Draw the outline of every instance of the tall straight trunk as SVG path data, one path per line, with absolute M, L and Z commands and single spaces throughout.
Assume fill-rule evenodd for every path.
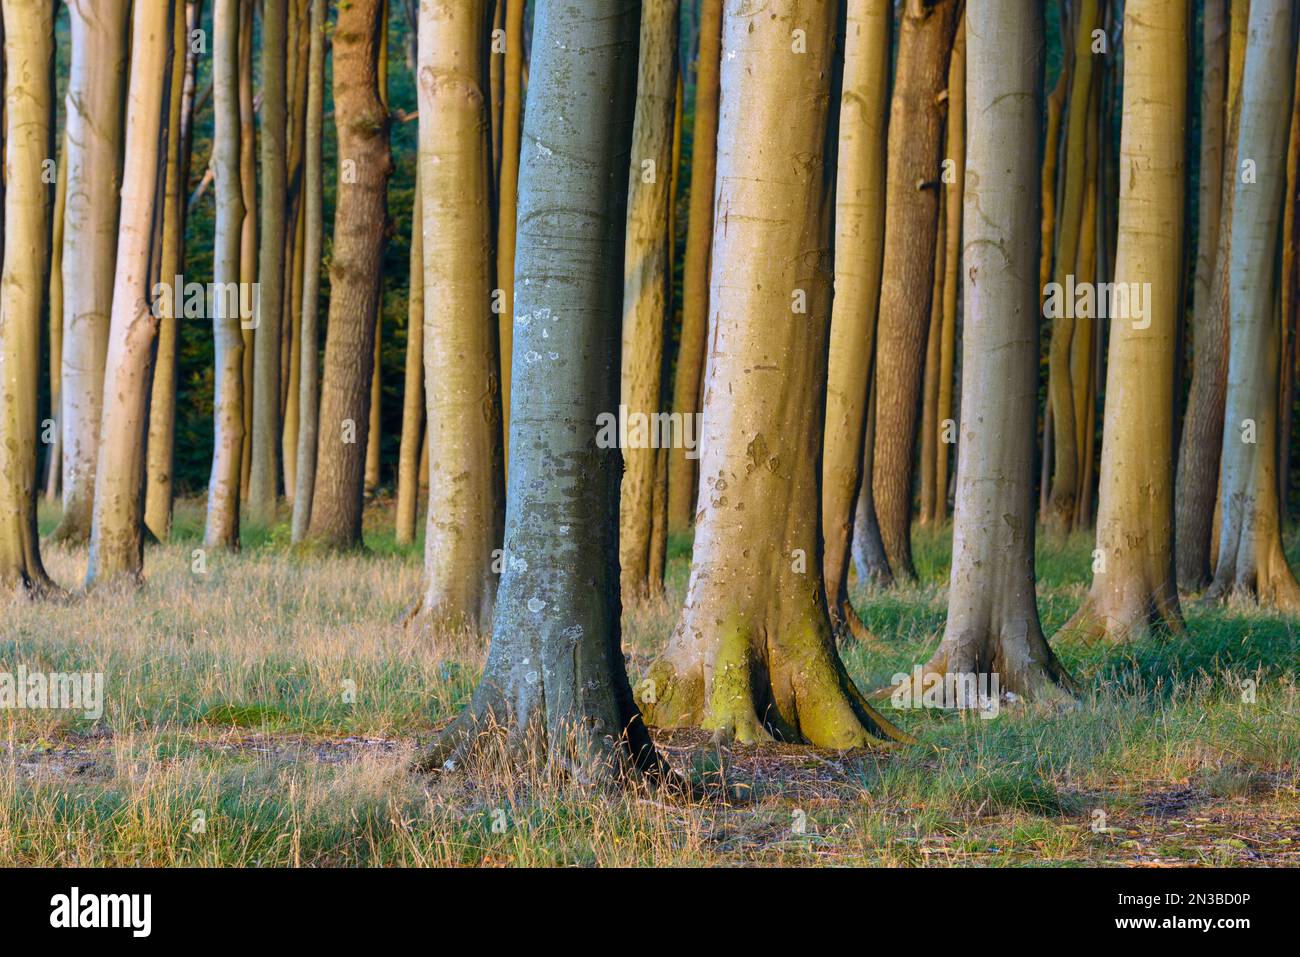
M 691 181 L 683 268 L 682 319 L 673 385 L 672 413 L 683 417 L 697 414 L 701 407 L 701 389 L 709 315 L 709 274 L 713 233 L 723 0 L 701 0 L 691 165 Z M 689 528 L 694 518 L 697 477 L 697 460 L 687 456 L 685 448 L 669 450 L 667 518 L 669 532 L 681 532 Z
M 954 44 L 949 73 L 947 153 L 954 165 L 952 182 L 946 184 L 944 277 L 942 304 L 942 322 L 940 330 L 936 426 L 938 430 L 935 463 L 935 497 L 932 520 L 939 524 L 947 519 L 949 479 L 948 421 L 952 418 L 961 247 L 965 172 L 966 86 L 967 61 L 965 16 L 963 15 Z
M 1084 483 L 1092 481 L 1088 429 L 1095 428 L 1093 383 L 1095 379 L 1093 368 L 1096 361 L 1095 338 L 1096 318 L 1086 310 L 1076 317 L 1069 358 L 1069 371 L 1075 420 L 1075 432 L 1073 440 L 1078 451 L 1072 522 L 1072 528 L 1080 529 L 1088 526 L 1083 520 Z M 1077 283 L 1095 283 L 1097 279 L 1097 214 L 1099 163 L 1099 132 L 1102 83 L 1099 76 L 1091 88 L 1085 157 L 1085 196 L 1074 270 Z
M 410 256 L 402 423 L 399 452 L 395 530 L 397 544 L 409 544 L 415 540 L 419 487 L 419 463 L 425 415 L 423 352 L 424 297 L 421 184 L 417 165 L 410 246 Z
M 144 521 L 151 533 L 160 540 L 166 540 L 170 535 L 173 498 L 172 481 L 176 410 L 178 323 L 173 296 L 162 304 L 150 400 L 146 454 L 145 504 Z M 173 19 L 173 61 L 169 99 L 168 139 L 166 143 L 160 265 L 157 281 L 170 291 L 184 268 L 185 186 L 181 178 L 183 169 L 181 156 L 182 112 L 188 39 L 185 0 L 175 0 Z
M 244 289 L 254 289 L 258 274 L 257 163 L 256 112 L 253 77 L 253 37 L 255 0 L 242 0 L 240 44 L 240 54 L 241 176 L 244 217 L 241 240 L 240 279 Z M 248 498 L 252 456 L 255 332 L 252 320 L 240 324 L 244 344 L 241 377 L 243 396 L 242 412 L 244 425 L 240 462 L 241 474 L 241 501 Z
M 1237 156 L 1255 161 L 1257 181 L 1237 183 L 1231 209 L 1231 245 L 1230 338 L 1222 464 L 1219 548 L 1211 597 L 1243 595 L 1294 613 L 1300 610 L 1300 586 L 1286 561 L 1282 548 L 1277 473 L 1279 358 L 1280 330 L 1274 304 L 1281 202 L 1286 179 L 1286 153 L 1294 68 L 1292 8 L 1288 0 L 1252 0 L 1241 92 Z
M 625 248 L 620 406 L 625 407 L 630 425 L 655 422 L 660 409 L 664 333 L 669 317 L 669 223 L 679 11 L 678 0 L 643 0 L 641 21 L 639 68 L 628 191 L 627 232 Z M 627 604 L 662 594 L 664 567 L 651 565 L 654 490 L 659 441 L 650 441 L 652 427 L 640 429 L 642 442 L 631 427 L 623 456 L 619 543 L 622 593 Z
M 364 468 L 363 492 L 365 497 L 372 496 L 378 488 L 380 479 L 382 376 L 383 296 L 381 281 L 374 332 L 372 374 L 370 387 L 369 420 Z M 380 99 L 386 113 L 388 108 L 388 1 L 384 0 L 377 69 Z
M 714 244 L 710 298 L 714 311 L 704 398 L 700 506 L 686 604 L 668 646 L 637 688 L 649 722 L 663 726 L 699 726 L 747 744 L 776 737 L 840 750 L 902 736 L 867 705 L 838 658 L 823 588 L 820 541 L 818 452 L 825 417 L 818 383 L 825 381 L 831 314 L 831 262 L 834 131 L 830 116 L 838 5 L 832 0 L 781 0 L 755 18 L 741 8 L 728 9 L 724 22 L 724 47 L 730 54 L 722 60 L 717 203 L 719 231 Z
M 379 49 L 383 32 L 384 0 L 358 0 L 340 9 L 333 39 L 333 95 L 340 162 L 339 191 L 335 218 L 326 347 L 320 404 L 316 475 L 307 537 L 330 548 L 360 547 L 365 457 L 369 427 L 369 410 L 386 225 L 387 180 L 393 170 L 388 138 L 389 118 L 379 90 Z
M 919 464 L 919 504 L 917 523 L 925 526 L 932 520 L 935 495 L 935 463 L 937 455 L 937 439 L 936 418 L 938 399 L 939 349 L 941 336 L 943 288 L 946 251 L 946 229 L 940 228 L 935 230 L 935 244 L 933 252 L 932 291 L 922 381 Z M 939 224 L 946 222 L 946 190 L 941 190 L 938 211 Z
M 1084 208 L 1088 167 L 1085 155 L 1094 79 L 1093 31 L 1101 25 L 1101 10 L 1098 0 L 1081 0 L 1075 19 L 1074 50 L 1065 136 L 1061 148 L 1066 162 L 1053 279 L 1064 288 L 1076 268 Z M 1057 532 L 1066 532 L 1072 527 L 1076 511 L 1080 451 L 1077 444 L 1077 416 L 1070 362 L 1076 324 L 1073 308 L 1066 308 L 1053 318 L 1049 354 L 1049 385 L 1054 421 L 1054 458 L 1048 508 L 1048 526 Z
M 1199 208 L 1207 219 L 1198 236 L 1204 253 L 1198 258 L 1192 320 L 1193 359 L 1191 380 L 1178 455 L 1176 494 L 1176 564 L 1178 584 L 1188 590 L 1200 589 L 1210 582 L 1218 551 L 1211 546 L 1216 525 L 1215 507 L 1219 486 L 1228 357 L 1229 294 L 1234 184 L 1238 178 L 1236 141 L 1249 5 L 1243 0 L 1232 3 L 1228 51 L 1222 51 L 1224 26 L 1215 27 L 1215 4 L 1213 0 L 1205 7 L 1206 55 L 1202 105 L 1201 188 Z
M 0 10 L 4 22 L 5 166 L 3 269 L 0 278 L 0 393 L 5 397 L 0 406 L 0 585 L 37 597 L 54 589 L 40 557 L 36 511 L 37 467 L 37 413 L 43 295 L 49 267 L 51 191 L 42 173 L 53 146 L 54 108 L 53 64 L 55 4 L 50 0 L 3 0 Z
M 617 553 L 619 453 L 596 442 L 597 417 L 618 404 L 620 302 L 627 173 L 635 79 L 639 3 L 604 0 L 537 0 L 532 84 L 527 104 L 518 198 L 520 231 L 516 263 L 517 312 L 511 468 L 503 572 L 488 660 L 470 706 L 419 762 L 422 768 L 456 767 L 476 749 L 493 750 L 492 725 L 505 729 L 508 756 L 526 764 L 538 757 L 585 780 L 658 765 L 627 680 L 621 648 Z
M 159 171 L 167 134 L 174 8 L 171 3 L 147 4 L 135 4 L 131 29 L 131 66 L 126 111 L 124 175 L 108 346 L 105 369 L 103 406 L 91 530 L 87 585 L 122 577 L 139 580 L 143 572 L 145 443 L 148 403 L 158 319 L 151 307 L 149 281 L 156 217 L 160 211 L 164 183 Z
M 1065 631 L 1116 640 L 1140 638 L 1156 630 L 1184 630 L 1173 568 L 1173 449 L 1174 365 L 1183 252 L 1182 225 L 1185 178 L 1185 128 L 1190 2 L 1161 0 L 1127 0 L 1124 16 L 1125 45 L 1121 156 L 1127 158 L 1121 182 L 1115 284 L 1135 284 L 1143 312 L 1112 317 L 1093 584 L 1086 600 Z M 1074 439 L 1057 431 L 1062 442 Z
M 104 368 L 113 291 L 121 178 L 122 102 L 126 72 L 126 6 L 77 0 L 69 5 L 72 59 L 66 102 L 67 175 L 68 183 L 62 258 L 64 297 L 60 428 L 63 433 L 63 516 L 51 539 L 75 543 L 89 539 L 102 408 Z
M 902 14 L 888 148 L 885 240 L 876 363 L 879 394 L 873 468 L 873 492 L 879 525 L 892 573 L 902 580 L 915 579 L 910 540 L 914 460 L 928 325 L 930 320 L 945 112 L 941 97 L 947 81 L 947 66 L 960 6 L 959 0 L 907 0 Z
M 305 211 L 298 197 L 295 203 L 297 211 L 293 218 L 295 223 L 292 266 L 285 271 L 290 288 L 286 290 L 285 338 L 286 352 L 281 354 L 287 371 L 281 380 L 285 394 L 284 412 L 282 421 L 280 458 L 283 466 L 283 478 L 286 498 L 291 506 L 296 488 L 297 442 L 300 415 L 301 331 L 302 286 L 306 267 L 304 254 L 305 232 Z
M 863 449 L 862 476 L 855 506 L 851 550 L 855 572 L 860 583 L 872 583 L 884 586 L 892 585 L 893 579 L 878 526 L 872 492 L 872 463 L 877 405 L 877 388 L 873 381 L 870 389 Z
M 318 327 L 320 264 L 323 241 L 323 187 L 322 164 L 323 110 L 325 79 L 325 37 L 327 0 L 311 0 L 308 87 L 306 97 L 303 200 L 304 204 L 304 265 L 300 338 L 299 401 L 299 423 L 296 454 L 297 459 L 291 533 L 293 542 L 300 542 L 307 533 L 312 508 L 318 435 Z
M 966 271 L 962 376 L 962 441 L 959 447 L 952 567 L 944 638 L 923 671 L 928 674 L 997 675 L 1001 688 L 1029 698 L 1058 698 L 1075 687 L 1045 641 L 1035 601 L 1034 455 L 1039 363 L 1039 290 L 1036 284 L 1041 200 L 1038 172 L 1044 32 L 1042 9 L 1018 0 L 969 0 L 966 30 L 970 115 L 963 266 Z M 958 701 L 959 706 L 978 707 L 978 701 Z
M 503 64 L 503 104 L 500 173 L 498 183 L 498 221 L 496 251 L 497 258 L 496 269 L 497 283 L 502 292 L 500 313 L 498 318 L 503 435 L 505 446 L 504 462 L 508 463 L 508 449 L 514 289 L 513 283 L 517 225 L 516 218 L 522 120 L 525 0 L 506 0 L 505 21 L 505 52 Z
M 62 247 L 65 230 L 67 142 L 64 134 L 59 152 L 51 234 L 51 254 L 48 272 L 48 300 L 50 414 L 54 422 L 52 440 L 47 447 L 45 467 L 44 498 L 51 502 L 60 494 L 62 431 L 59 425 L 61 400 L 63 317 Z
M 848 566 L 855 507 L 860 489 L 875 344 L 876 319 L 883 248 L 885 155 L 892 4 L 887 0 L 852 0 L 847 6 L 835 197 L 835 269 L 826 394 L 821 483 L 822 534 L 824 541 L 823 569 L 829 613 L 837 635 L 866 636 L 866 630 L 848 601 Z
M 1280 358 L 1278 481 L 1280 501 L 1280 521 L 1285 525 L 1289 517 L 1289 495 L 1293 416 L 1298 356 L 1297 341 L 1300 336 L 1300 268 L 1296 254 L 1300 239 L 1300 145 L 1300 57 L 1296 57 L 1286 165 L 1287 175 L 1283 214 L 1281 279 L 1279 283 L 1279 303 L 1281 311 L 1282 339 Z
M 217 290 L 238 289 L 241 278 L 241 244 L 245 214 L 241 176 L 241 129 L 239 81 L 240 0 L 215 0 L 213 50 L 214 147 L 213 158 L 216 204 L 213 281 Z M 238 549 L 240 541 L 240 488 L 244 427 L 243 355 L 245 346 L 237 295 L 233 310 L 228 295 L 213 312 L 214 354 L 214 447 L 204 540 L 206 547 Z
M 492 158 L 488 106 L 483 95 L 488 83 L 492 5 L 488 0 L 470 0 L 452 7 L 426 1 L 421 8 L 419 37 L 420 87 L 420 181 L 423 263 L 423 342 L 426 409 L 431 455 L 422 594 L 416 610 L 432 624 L 467 628 L 483 634 L 491 628 L 497 586 L 494 553 L 501 545 L 504 505 L 500 417 L 498 331 L 491 309 L 495 262 L 493 254 Z
M 263 23 L 261 39 L 262 100 L 261 105 L 261 197 L 258 266 L 257 326 L 255 330 L 252 435 L 248 503 L 250 520 L 268 526 L 274 519 L 279 474 L 281 350 L 286 233 L 286 51 L 287 37 L 286 0 L 263 0 Z

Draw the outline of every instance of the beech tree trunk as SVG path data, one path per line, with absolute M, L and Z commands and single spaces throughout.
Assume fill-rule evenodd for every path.
M 1065 287 L 1068 276 L 1075 273 L 1084 214 L 1088 168 L 1085 145 L 1089 135 L 1089 122 L 1095 58 L 1100 55 L 1092 53 L 1092 32 L 1101 25 L 1099 0 L 1081 0 L 1075 19 L 1074 51 L 1065 135 L 1062 145 L 1065 167 L 1053 280 Z M 1049 388 L 1053 413 L 1054 437 L 1054 464 L 1049 495 L 1048 527 L 1062 534 L 1072 527 L 1076 511 L 1081 451 L 1076 440 L 1078 433 L 1073 380 L 1071 374 L 1071 353 L 1077 327 L 1073 309 L 1065 308 L 1052 322 L 1049 357 Z
M 848 600 L 848 566 L 855 507 L 861 483 L 868 405 L 873 364 L 884 233 L 886 114 L 893 4 L 886 0 L 851 0 L 847 8 L 835 199 L 835 270 L 827 381 L 821 495 L 824 574 L 830 617 L 837 636 L 847 632 L 864 639 L 868 634 Z
M 318 375 L 318 324 L 321 251 L 323 243 L 323 187 L 322 164 L 323 110 L 325 79 L 325 37 L 327 0 L 311 0 L 308 83 L 304 157 L 304 275 L 300 332 L 299 419 L 291 536 L 294 543 L 301 542 L 307 532 L 311 514 L 315 479 L 319 413 Z
M 818 385 L 825 380 L 831 313 L 831 197 L 835 140 L 829 113 L 838 4 L 780 0 L 756 19 L 739 7 L 725 15 L 719 129 L 717 221 L 710 300 L 714 309 L 704 403 L 699 514 L 686 604 L 667 648 L 637 688 L 648 722 L 664 726 L 697 726 L 748 743 L 774 738 L 838 749 L 869 745 L 901 736 L 857 692 L 836 652 L 823 584 L 820 543 L 818 454 L 825 414 Z
M 424 321 L 422 215 L 421 185 L 417 168 L 412 219 L 410 254 L 402 426 L 400 440 L 396 498 L 395 537 L 398 544 L 409 544 L 415 540 L 419 485 L 419 463 L 425 416 L 425 397 L 423 363 L 423 325 Z
M 64 297 L 60 428 L 63 434 L 63 514 L 51 540 L 82 544 L 89 539 L 102 408 L 104 369 L 113 291 L 121 180 L 122 100 L 126 77 L 127 5 L 106 5 L 90 0 L 76 0 L 68 4 L 72 45 L 71 70 L 66 101 L 67 196 L 62 257 Z
M 701 0 L 692 150 L 686 245 L 683 262 L 682 320 L 673 386 L 672 411 L 683 418 L 699 413 L 709 315 L 709 273 L 713 234 L 723 0 Z M 669 450 L 667 518 L 669 532 L 681 532 L 689 528 L 693 520 L 698 480 L 697 460 L 687 457 L 685 448 Z
M 503 99 L 500 172 L 498 182 L 498 223 L 496 245 L 496 281 L 502 292 L 502 307 L 498 319 L 501 362 L 501 387 L 504 457 L 503 462 L 508 463 L 508 453 L 513 317 L 517 198 L 522 120 L 525 0 L 505 0 L 505 51 L 503 63 Z
M 253 81 L 253 36 L 255 0 L 242 0 L 240 44 L 241 178 L 244 213 L 241 240 L 240 280 L 246 289 L 253 289 L 258 277 L 257 152 L 256 112 Z M 255 330 L 251 321 L 240 324 L 244 345 L 241 376 L 244 428 L 240 461 L 241 475 L 241 501 L 248 498 L 252 454 Z
M 152 307 L 149 284 L 155 216 L 164 184 L 159 174 L 165 140 L 169 82 L 172 72 L 173 4 L 140 4 L 134 5 L 131 32 L 131 66 L 126 112 L 124 175 L 108 346 L 105 369 L 103 408 L 94 495 L 87 586 L 122 577 L 138 581 L 142 577 L 144 533 L 143 506 L 147 412 L 158 318 Z
M 1241 92 L 1237 156 L 1255 161 L 1256 180 L 1243 182 L 1239 174 L 1231 211 L 1230 346 L 1222 456 L 1219 549 L 1211 597 L 1242 595 L 1293 612 L 1300 611 L 1300 586 L 1287 564 L 1282 546 L 1277 471 L 1279 360 L 1280 327 L 1274 307 L 1277 275 L 1277 251 L 1282 195 L 1285 184 L 1288 125 L 1291 109 L 1294 57 L 1291 3 L 1286 0 L 1252 0 Z
M 643 0 L 641 17 L 639 68 L 629 180 L 624 277 L 620 406 L 626 408 L 629 424 L 639 420 L 653 423 L 660 409 L 664 333 L 669 314 L 669 226 L 678 32 L 678 5 L 677 0 Z M 619 548 L 623 599 L 630 604 L 663 593 L 663 565 L 651 565 L 654 488 L 659 451 L 650 440 L 651 429 L 640 429 L 642 441 L 630 425 L 628 446 L 622 449 L 624 467 L 621 489 Z
M 893 575 L 907 581 L 915 578 L 910 541 L 914 465 L 924 362 L 931 311 L 945 109 L 940 95 L 946 87 L 948 61 L 960 6 L 959 0 L 907 0 L 902 13 L 888 147 L 885 241 L 876 362 L 879 399 L 873 463 L 873 493 L 880 531 Z
M 870 390 L 863 454 L 862 475 L 855 508 L 851 551 L 855 570 L 859 582 L 887 586 L 892 584 L 893 578 L 884 549 L 876 516 L 872 488 L 875 423 L 877 410 L 877 388 L 873 381 Z
M 500 418 L 498 328 L 491 311 L 495 262 L 492 243 L 492 162 L 488 76 L 492 4 L 486 0 L 467 0 L 454 6 L 424 0 L 419 17 L 420 181 L 422 211 L 425 395 L 431 459 L 425 545 L 423 593 L 416 612 L 432 624 L 486 633 L 491 627 L 498 578 L 493 566 L 502 538 L 504 491 Z
M 1183 254 L 1182 231 L 1185 178 L 1185 119 L 1190 3 L 1161 0 L 1128 0 L 1126 5 L 1123 104 L 1120 154 L 1122 167 L 1115 284 L 1134 284 L 1143 303 L 1141 319 L 1135 313 L 1112 317 L 1093 581 L 1088 597 L 1064 631 L 1113 640 L 1137 639 L 1156 631 L 1182 632 L 1184 626 L 1173 571 L 1173 447 L 1174 367 Z M 1057 431 L 1062 441 L 1073 440 Z
M 0 278 L 0 434 L 0 584 L 7 589 L 21 589 L 31 596 L 41 596 L 55 589 L 42 564 L 37 533 L 37 412 L 43 296 L 49 267 L 51 190 L 43 167 L 52 152 L 54 116 L 53 62 L 55 5 L 52 0 L 4 0 L 0 8 L 4 22 L 5 166 L 3 268 Z
M 1232 4 L 1230 39 L 1224 52 L 1224 12 L 1214 0 L 1209 0 L 1205 10 L 1206 54 L 1202 107 L 1201 186 L 1198 206 L 1201 216 L 1192 319 L 1192 373 L 1179 450 L 1176 493 L 1176 555 L 1178 585 L 1191 591 L 1209 584 L 1217 553 L 1211 548 L 1223 437 L 1228 351 L 1229 300 L 1234 184 L 1238 178 L 1236 141 L 1249 5 L 1243 0 Z
M 369 427 L 369 409 L 386 224 L 387 181 L 392 169 L 388 135 L 389 121 L 378 84 L 379 47 L 382 35 L 384 0 L 357 0 L 341 8 L 333 37 L 333 87 L 340 170 L 330 274 L 331 282 L 318 436 L 317 463 L 308 538 L 327 547 L 344 549 L 360 547 L 365 457 Z
M 279 474 L 281 349 L 286 238 L 285 207 L 287 192 L 286 165 L 286 112 L 287 0 L 263 0 L 263 26 L 261 40 L 261 196 L 258 267 L 257 325 L 255 330 L 252 437 L 248 503 L 250 520 L 268 526 L 274 519 Z
M 471 704 L 419 761 L 421 769 L 454 768 L 477 751 L 492 751 L 493 727 L 504 729 L 506 754 L 524 765 L 541 755 L 548 765 L 572 771 L 579 779 L 614 777 L 632 767 L 659 768 L 633 700 L 621 653 L 617 552 L 620 453 L 597 443 L 597 416 L 616 408 L 627 171 L 635 81 L 639 3 L 607 0 L 537 0 L 533 65 L 525 119 L 518 200 L 520 225 L 515 277 L 516 305 L 512 457 L 505 544 L 506 558 L 487 663 Z
M 146 447 L 145 524 L 156 538 L 164 541 L 170 536 L 172 513 L 172 479 L 175 429 L 178 328 L 179 317 L 175 314 L 175 296 L 168 302 L 162 303 L 150 401 Z M 184 270 L 185 208 L 185 185 L 182 181 L 182 116 L 187 49 L 189 44 L 185 0 L 176 0 L 173 18 L 173 61 L 169 95 L 169 114 L 165 161 L 163 211 L 157 281 L 170 291 Z
M 1058 698 L 1075 687 L 1043 636 L 1035 599 L 1034 543 L 1035 539 L 1034 462 L 1039 353 L 1039 289 L 1036 285 L 1041 201 L 1038 170 L 1045 42 L 1042 9 L 1018 0 L 970 0 L 966 20 L 970 118 L 963 259 L 965 274 L 962 410 L 948 617 L 942 642 L 923 671 L 928 674 L 997 675 L 1000 688 L 1030 698 Z
M 241 277 L 241 244 L 245 214 L 241 176 L 241 125 L 239 94 L 239 45 L 240 23 L 239 0 L 215 0 L 213 50 L 214 145 L 213 162 L 216 204 L 213 280 L 217 290 L 238 289 Z M 232 310 L 228 294 L 221 307 L 213 310 L 214 356 L 214 453 L 208 489 L 208 503 L 204 541 L 206 547 L 237 549 L 240 543 L 240 489 L 244 428 L 243 356 L 245 347 L 237 296 Z
M 960 277 L 966 142 L 966 94 L 967 50 L 965 19 L 964 14 L 954 43 L 949 72 L 948 122 L 945 153 L 953 162 L 953 178 L 945 187 L 945 243 L 942 321 L 940 331 L 936 417 L 935 496 L 932 519 L 937 524 L 947 519 L 949 484 L 949 431 L 946 423 L 953 417 L 957 311 Z

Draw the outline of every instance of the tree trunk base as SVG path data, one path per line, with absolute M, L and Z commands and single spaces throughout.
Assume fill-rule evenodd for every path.
M 689 663 L 679 663 L 681 644 L 655 663 L 634 690 L 646 720 L 651 726 L 670 727 L 697 726 L 724 739 L 752 745 L 777 740 L 839 750 L 916 742 L 912 737 L 883 718 L 857 690 L 834 651 L 827 632 L 811 622 L 782 623 L 785 627 L 771 628 L 767 622 L 733 621 L 720 625 L 710 649 L 710 668 L 697 653 Z
M 1144 595 L 1141 599 L 1125 598 L 1109 601 L 1099 598 L 1093 592 L 1055 637 L 1058 640 L 1072 640 L 1086 642 L 1103 641 L 1113 643 L 1124 643 L 1157 637 L 1178 636 L 1186 634 L 1186 627 L 1175 595 L 1172 601 L 1153 594 Z

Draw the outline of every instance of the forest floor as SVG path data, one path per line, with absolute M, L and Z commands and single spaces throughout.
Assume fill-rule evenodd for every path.
M 1250 607 L 1215 608 L 1187 599 L 1188 637 L 1117 647 L 1062 644 L 1056 650 L 1087 691 L 1079 710 L 1051 715 L 1005 701 L 992 721 L 937 711 L 888 711 L 930 747 L 842 754 L 779 745 L 718 750 L 700 732 L 680 731 L 655 735 L 669 761 L 707 786 L 691 801 L 649 792 L 605 796 L 535 776 L 413 776 L 405 768 L 418 743 L 455 714 L 471 694 L 486 648 L 473 638 L 410 633 L 399 622 L 419 587 L 421 546 L 397 547 L 387 502 L 368 509 L 366 554 L 299 558 L 289 548 L 287 527 L 245 529 L 242 555 L 199 555 L 203 503 L 180 502 L 172 542 L 148 548 L 143 590 L 104 589 L 56 603 L 0 599 L 0 671 L 99 672 L 105 676 L 105 713 L 96 721 L 71 712 L 0 709 L 0 865 L 855 865 L 1300 865 L 1300 624 Z M 921 585 L 885 592 L 855 592 L 855 604 L 888 650 L 845 649 L 845 660 L 859 687 L 875 690 L 927 658 L 943 630 L 950 530 L 920 529 L 914 534 Z M 1048 635 L 1063 624 L 1085 594 L 1092 541 L 1081 536 L 1038 546 L 1039 602 Z M 670 632 L 687 582 L 689 542 L 671 545 L 669 599 L 628 612 L 624 637 L 633 681 Z M 85 574 L 86 550 L 50 546 L 44 556 L 55 580 L 76 591 Z M 57 518 L 42 512 L 43 532 Z

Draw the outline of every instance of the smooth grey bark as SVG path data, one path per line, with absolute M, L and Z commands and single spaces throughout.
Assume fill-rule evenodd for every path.
M 239 288 L 243 222 L 245 213 L 240 172 L 241 126 L 239 95 L 239 0 L 216 0 L 214 15 L 213 72 L 214 96 L 214 168 L 216 207 L 213 278 L 216 289 Z M 204 541 L 207 547 L 239 548 L 239 505 L 242 449 L 244 436 L 243 389 L 244 340 L 236 295 L 233 311 L 229 299 L 213 310 L 214 354 L 214 451 L 208 491 L 208 504 Z
M 286 171 L 286 119 L 287 109 L 286 48 L 287 14 L 286 0 L 263 0 L 261 138 L 261 224 L 259 233 L 257 326 L 255 331 L 252 436 L 248 502 L 250 519 L 266 525 L 274 519 L 277 487 L 279 478 L 281 349 L 286 235 L 287 176 Z
M 1057 697 L 1074 686 L 1045 641 L 1036 606 L 1034 558 L 1035 527 L 1034 452 L 1039 356 L 1038 274 L 1040 231 L 1039 145 L 1041 138 L 1044 33 L 1042 10 L 1019 0 L 969 0 L 967 23 L 967 103 L 969 119 L 962 260 L 965 273 L 962 404 L 948 617 L 943 640 L 924 671 L 931 674 L 997 675 L 1000 688 L 1029 697 Z
M 318 323 L 320 277 L 319 265 L 323 241 L 323 198 L 322 157 L 326 0 L 311 0 L 308 91 L 307 98 L 304 191 L 305 210 L 302 307 L 300 331 L 299 416 L 296 479 L 292 519 L 292 539 L 296 544 L 306 536 L 311 512 L 318 430 L 318 382 L 319 378 Z
M 504 565 L 487 665 L 470 705 L 417 763 L 423 770 L 456 766 L 491 739 L 483 732 L 493 725 L 506 729 L 506 751 L 514 761 L 543 754 L 548 764 L 601 778 L 631 767 L 654 768 L 654 750 L 633 700 L 621 650 L 618 545 L 620 450 L 597 446 L 597 416 L 617 411 L 625 210 L 640 4 L 631 0 L 539 0 L 536 11 L 532 69 L 526 105 L 519 188 L 510 460 Z
M 69 4 L 72 61 L 66 100 L 67 186 L 62 257 L 64 299 L 61 403 L 63 516 L 51 539 L 84 543 L 89 537 L 103 395 L 103 380 L 112 302 L 121 179 L 123 112 L 127 50 L 127 5 L 76 0 Z

